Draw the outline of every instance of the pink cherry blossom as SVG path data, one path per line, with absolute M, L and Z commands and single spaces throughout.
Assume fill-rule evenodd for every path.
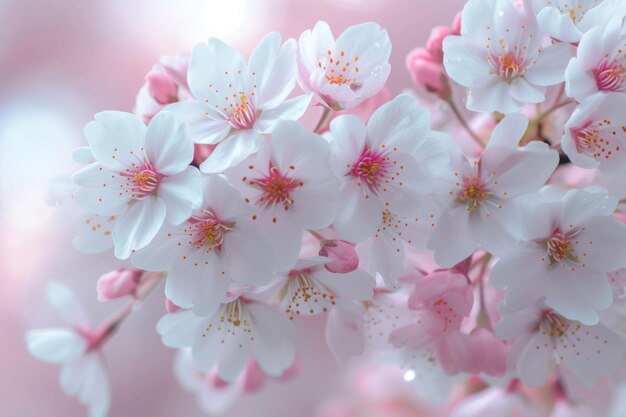
M 510 0 L 469 0 L 463 11 L 461 36 L 449 36 L 443 41 L 444 65 L 450 78 L 468 89 L 467 108 L 474 111 L 511 113 L 518 112 L 526 103 L 540 103 L 544 101 L 546 88 L 563 82 L 565 68 L 574 48 L 567 44 L 543 45 L 541 33 L 532 10 L 528 10 L 528 1 L 518 10 Z
M 211 37 L 207 44 L 201 43 L 193 48 L 189 65 L 188 83 L 193 97 L 192 101 L 177 103 L 166 107 L 188 123 L 191 140 L 195 143 L 218 145 L 201 167 L 202 171 L 209 173 L 221 172 L 239 163 L 245 158 L 256 151 L 261 141 L 261 134 L 271 132 L 277 122 L 282 119 L 297 120 L 302 116 L 310 101 L 310 95 L 303 95 L 287 100 L 296 83 L 296 45 L 293 38 L 281 45 L 281 36 L 274 32 L 265 37 L 256 48 L 247 63 L 239 52 L 217 39 Z
M 172 113 L 163 112 L 153 118 L 147 128 L 139 119 L 128 113 L 110 111 L 100 113 L 85 127 L 85 134 L 96 162 L 90 164 L 75 173 L 71 179 L 79 188 L 75 195 L 76 201 L 89 212 L 104 216 L 118 216 L 111 233 L 115 247 L 115 254 L 118 258 L 127 259 L 133 251 L 145 247 L 154 237 L 164 222 L 178 225 L 190 216 L 192 209 L 197 208 L 201 200 L 200 175 L 197 169 L 189 165 L 193 156 L 193 144 L 188 140 L 185 127 L 178 122 Z
M 335 40 L 330 28 L 326 22 L 318 22 L 312 30 L 308 30 L 301 34 L 298 47 L 298 82 L 303 90 L 314 94 L 318 102 L 334 110 L 343 110 L 356 106 L 366 99 L 376 94 L 384 85 L 390 73 L 389 57 L 391 52 L 391 45 L 387 32 L 374 23 L 366 23 L 349 27 Z
M 536 204 L 528 211 L 521 243 L 506 254 L 493 267 L 490 280 L 496 287 L 505 288 L 504 305 L 513 310 L 528 308 L 538 300 L 544 298 L 547 305 L 569 320 L 576 320 L 586 325 L 593 325 L 599 322 L 598 312 L 611 306 L 613 298 L 607 274 L 626 266 L 626 260 L 623 255 L 626 251 L 626 226 L 610 216 L 618 202 L 604 193 L 572 190 L 560 198 Z
M 139 279 L 142 273 L 142 270 L 132 269 L 117 269 L 99 277 L 96 288 L 99 301 L 109 301 L 123 297 L 132 294 L 139 285 Z

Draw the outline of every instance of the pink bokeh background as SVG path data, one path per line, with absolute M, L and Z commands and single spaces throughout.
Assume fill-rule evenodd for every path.
M 53 279 L 72 287 L 96 322 L 119 307 L 114 303 L 98 303 L 94 283 L 101 274 L 125 264 L 114 259 L 112 254 L 82 255 L 71 246 L 72 230 L 53 218 L 53 210 L 42 200 L 48 179 L 77 169 L 71 158 L 72 148 L 85 144 L 81 130 L 97 111 L 112 109 L 132 111 L 135 95 L 143 82 L 143 78 L 160 55 L 178 53 L 211 36 L 219 37 L 248 54 L 265 33 L 276 29 L 285 37 L 296 37 L 319 20 L 327 21 L 337 35 L 349 25 L 375 20 L 388 30 L 393 44 L 391 77 L 388 86 L 394 94 L 411 85 L 404 67 L 405 56 L 412 48 L 424 44 L 432 25 L 449 24 L 465 0 L 225 0 L 53 0 L 0 0 L 0 417 L 85 416 L 86 412 L 74 399 L 66 398 L 57 384 L 58 367 L 33 360 L 26 351 L 22 333 L 28 329 L 62 324 L 44 301 L 45 284 Z M 153 326 L 164 311 L 162 297 L 155 292 L 127 322 L 104 349 L 109 367 L 113 399 L 110 416 L 203 416 L 192 395 L 181 389 L 172 374 L 173 351 L 162 346 Z M 316 417 L 322 404 L 349 392 L 348 375 L 355 362 L 337 366 L 325 345 L 323 319 L 310 319 L 299 322 L 299 340 L 302 374 L 290 383 L 270 382 L 260 393 L 243 398 L 227 416 Z

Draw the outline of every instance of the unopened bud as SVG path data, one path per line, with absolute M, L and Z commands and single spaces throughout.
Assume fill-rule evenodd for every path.
M 99 301 L 108 301 L 120 298 L 133 293 L 139 284 L 139 279 L 143 271 L 136 269 L 118 269 L 102 275 L 97 283 L 97 296 Z
M 322 242 L 322 246 L 319 252 L 319 256 L 324 256 L 333 260 L 325 264 L 325 268 L 330 272 L 337 273 L 346 273 L 354 271 L 358 267 L 359 259 L 353 244 L 349 242 L 341 240 L 327 240 Z

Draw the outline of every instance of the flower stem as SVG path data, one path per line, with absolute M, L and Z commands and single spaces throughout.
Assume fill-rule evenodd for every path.
M 489 329 L 493 328 L 492 327 L 490 318 L 486 309 L 484 285 L 484 281 L 486 277 L 486 273 L 489 262 L 491 255 L 487 254 L 480 260 L 481 266 L 477 280 L 479 288 L 479 297 L 480 309 L 477 318 L 477 326 Z
M 454 114 L 462 126 L 471 137 L 482 149 L 485 145 L 468 124 L 456 105 L 451 95 L 446 101 Z
M 329 117 L 330 117 L 332 111 L 330 108 L 324 107 L 323 113 L 322 114 L 317 124 L 314 129 L 315 134 L 316 133 L 321 133 L 324 127 L 325 127 Z

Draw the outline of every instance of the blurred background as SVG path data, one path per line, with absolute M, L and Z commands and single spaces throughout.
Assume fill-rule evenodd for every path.
M 81 254 L 72 247 L 73 230 L 56 219 L 43 199 L 48 179 L 77 169 L 71 158 L 72 149 L 85 143 L 81 130 L 96 112 L 111 109 L 132 111 L 136 94 L 149 70 L 161 55 L 173 55 L 213 36 L 221 38 L 247 55 L 267 32 L 277 30 L 286 38 L 295 37 L 321 20 L 328 21 L 336 36 L 348 26 L 366 21 L 376 21 L 388 30 L 393 44 L 392 71 L 388 85 L 393 94 L 412 84 L 404 66 L 405 55 L 413 48 L 424 44 L 432 25 L 449 25 L 465 0 L 219 0 L 0 0 L 0 295 L 0 417 L 86 416 L 86 412 L 75 400 L 64 396 L 57 382 L 59 367 L 37 361 L 26 353 L 23 334 L 26 329 L 62 325 L 44 300 L 44 285 L 53 279 L 72 287 L 96 323 L 119 307 L 114 303 L 98 303 L 94 284 L 101 274 L 124 265 L 110 254 L 90 256 Z M 110 416 L 203 416 L 193 395 L 182 390 L 172 374 L 173 351 L 162 346 L 153 327 L 164 311 L 162 298 L 155 293 L 104 348 L 110 373 L 113 401 Z M 325 345 L 323 320 L 313 319 L 300 322 L 299 338 L 302 372 L 296 380 L 286 383 L 271 381 L 260 393 L 242 398 L 227 416 L 307 417 L 320 415 L 319 410 L 336 398 L 350 394 L 350 371 L 356 364 L 337 365 Z

